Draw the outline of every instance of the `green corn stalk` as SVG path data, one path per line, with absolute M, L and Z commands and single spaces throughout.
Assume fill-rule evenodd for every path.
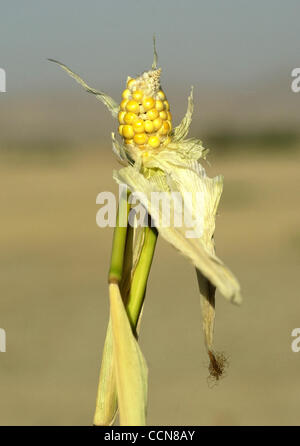
M 141 313 L 145 296 L 146 287 L 155 248 L 158 233 L 156 229 L 151 227 L 141 228 L 133 228 L 129 226 L 124 227 L 120 226 L 120 207 L 124 206 L 124 199 L 119 204 L 116 227 L 114 233 L 111 260 L 109 272 L 109 284 L 120 284 L 120 294 L 124 303 L 133 334 L 137 338 L 137 328 Z M 112 321 L 110 316 L 104 347 L 96 402 L 96 409 L 94 417 L 94 425 L 112 425 L 117 415 L 118 404 L 117 397 L 117 387 L 113 353 L 113 338 Z M 125 204 L 127 208 L 127 218 L 130 207 L 127 200 Z M 125 412 L 128 413 L 128 407 Z

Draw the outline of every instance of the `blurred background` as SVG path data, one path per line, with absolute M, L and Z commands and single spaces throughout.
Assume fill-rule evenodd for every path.
M 111 172 L 119 167 L 111 151 L 111 131 L 116 130 L 116 123 L 102 104 L 86 93 L 58 67 L 45 60 L 49 57 L 63 61 L 95 88 L 102 90 L 119 100 L 128 75 L 134 76 L 151 67 L 152 59 L 152 34 L 156 33 L 163 88 L 167 93 L 176 126 L 185 112 L 190 85 L 194 85 L 195 111 L 190 135 L 199 136 L 211 151 L 206 168 L 210 176 L 221 173 L 225 176 L 224 191 L 217 220 L 216 241 L 218 254 L 240 279 L 244 298 L 242 307 L 234 307 L 217 294 L 215 346 L 229 357 L 227 376 L 213 388 L 208 384 L 208 362 L 203 344 L 199 299 L 194 268 L 160 238 L 148 288 L 140 341 L 148 363 L 150 376 L 148 425 L 207 425 L 299 424 L 300 394 L 300 355 L 291 351 L 291 331 L 300 324 L 299 282 L 300 236 L 299 223 L 300 95 L 291 91 L 291 70 L 300 65 L 299 23 L 300 5 L 297 0 L 283 2 L 278 0 L 176 1 L 113 0 L 109 2 L 68 0 L 47 2 L 10 0 L 1 3 L 0 26 L 0 67 L 6 70 L 8 92 L 0 94 L 0 204 L 1 208 L 0 255 L 0 327 L 7 331 L 7 352 L 0 354 L 0 425 L 88 425 L 92 423 L 101 356 L 108 316 L 107 276 L 113 230 L 96 227 L 96 196 L 100 191 L 117 191 Z

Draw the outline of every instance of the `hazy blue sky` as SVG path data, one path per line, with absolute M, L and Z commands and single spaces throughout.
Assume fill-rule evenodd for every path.
M 113 0 L 109 1 L 93 0 L 7 0 L 1 2 L 0 31 L 0 67 L 6 68 L 8 89 L 15 91 L 34 87 L 48 89 L 58 85 L 62 88 L 70 89 L 74 86 L 57 68 L 46 61 L 47 57 L 58 58 L 83 76 L 93 85 L 99 88 L 110 85 L 113 90 L 129 75 L 137 74 L 150 66 L 152 59 L 152 34 L 156 32 L 160 63 L 168 80 L 189 85 L 196 82 L 213 83 L 217 86 L 229 86 L 254 82 L 275 73 L 287 71 L 288 75 L 293 67 L 300 65 L 300 0 L 294 0 L 204 0 L 188 0 L 184 1 L 170 0 Z

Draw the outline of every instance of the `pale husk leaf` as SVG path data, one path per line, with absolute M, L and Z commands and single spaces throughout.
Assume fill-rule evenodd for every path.
M 193 101 L 193 87 L 191 87 L 191 92 L 188 98 L 188 105 L 186 113 L 180 124 L 176 127 L 174 129 L 172 133 L 172 139 L 174 142 L 179 141 L 184 139 L 188 133 L 189 129 L 192 119 L 193 110 L 194 106 Z
M 118 116 L 119 108 L 119 104 L 112 98 L 108 95 L 91 87 L 89 87 L 83 79 L 64 64 L 56 60 L 52 59 L 48 59 L 48 60 L 57 64 L 69 74 L 69 76 L 73 78 L 78 83 L 88 92 L 95 95 L 97 99 L 101 101 L 109 110 L 114 118 Z
M 99 381 L 96 402 L 96 408 L 94 418 L 94 425 L 99 426 L 108 426 L 114 424 L 118 409 L 116 379 L 114 365 L 112 345 L 113 341 L 112 336 L 111 317 L 110 317 L 107 330 L 102 357 Z M 138 226 L 133 228 L 129 225 L 126 244 L 126 253 L 124 261 L 122 279 L 120 285 L 122 300 L 126 303 L 132 279 L 144 242 L 144 231 L 142 227 Z M 142 310 L 138 322 L 136 332 L 139 333 Z
M 96 400 L 96 406 L 93 423 L 96 426 L 109 426 L 113 424 L 116 418 L 118 405 L 117 404 L 117 395 L 115 371 L 113 365 L 113 337 L 112 332 L 111 317 L 110 317 L 107 330 L 104 346 L 101 365 L 99 381 Z
M 160 234 L 183 254 L 189 258 L 192 262 L 220 291 L 225 297 L 235 303 L 239 303 L 241 299 L 239 283 L 231 272 L 216 255 L 210 252 L 208 246 L 214 233 L 215 225 L 215 217 L 222 190 L 223 179 L 219 176 L 211 179 L 206 176 L 205 171 L 197 162 L 189 161 L 184 167 L 177 167 L 164 161 L 161 165 L 164 175 L 154 172 L 147 178 L 134 167 L 125 167 L 118 172 L 114 172 L 114 177 L 117 182 L 127 184 L 132 192 L 142 192 L 140 200 L 154 220 Z M 159 223 L 163 221 L 161 207 L 151 206 L 151 192 L 168 192 L 175 191 L 182 193 L 186 191 L 193 193 L 199 191 L 203 193 L 204 200 L 200 203 L 194 202 L 186 203 L 187 210 L 192 214 L 202 215 L 202 236 L 198 238 L 186 238 L 186 232 L 192 230 L 183 224 L 179 227 L 171 226 L 165 227 Z M 178 211 L 170 193 L 170 201 L 171 215 Z M 200 229 L 195 226 L 195 230 Z
M 120 420 L 120 426 L 141 426 L 146 424 L 146 419 L 147 397 L 148 387 L 147 383 L 148 375 L 147 365 L 131 328 L 118 286 L 117 284 L 109 284 L 111 321 L 112 319 L 113 345 L 114 367 L 116 375 L 117 391 Z

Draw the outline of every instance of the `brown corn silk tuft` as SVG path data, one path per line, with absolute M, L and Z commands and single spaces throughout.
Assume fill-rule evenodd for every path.
M 210 362 L 208 367 L 210 375 L 209 378 L 210 382 L 214 384 L 222 378 L 224 377 L 225 373 L 226 370 L 229 364 L 228 358 L 225 356 L 223 352 L 214 352 L 210 350 L 209 349 L 208 354 Z

